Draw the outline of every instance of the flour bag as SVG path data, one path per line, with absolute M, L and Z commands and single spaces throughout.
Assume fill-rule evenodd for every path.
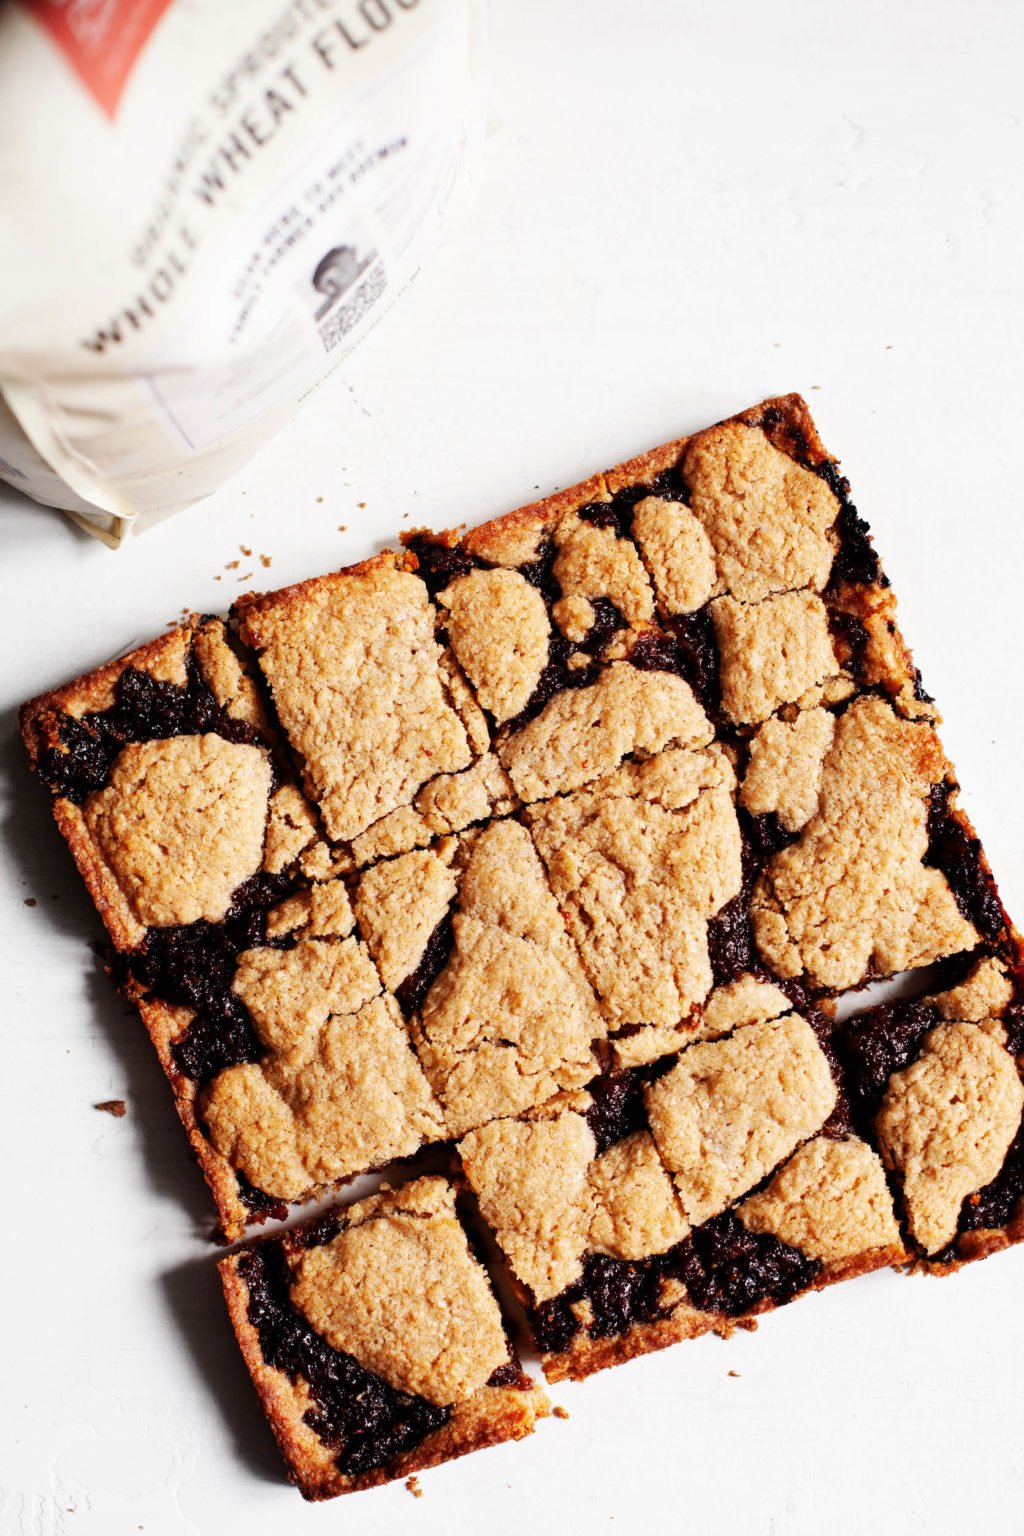
M 480 19 L 476 0 L 23 0 L 0 10 L 0 239 L 4 252 L 0 298 L 0 477 L 114 544 L 133 526 L 173 512 L 209 494 L 261 446 L 366 333 L 414 273 L 431 243 L 466 159 L 474 119 L 474 66 Z

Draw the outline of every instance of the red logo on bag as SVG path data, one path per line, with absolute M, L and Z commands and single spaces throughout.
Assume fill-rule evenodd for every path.
M 112 119 L 124 88 L 139 55 L 171 0 L 23 0 L 24 5 L 58 45 L 83 83 L 105 113 Z

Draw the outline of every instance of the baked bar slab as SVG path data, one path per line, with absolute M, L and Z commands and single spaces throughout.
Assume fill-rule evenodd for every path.
M 399 552 L 240 603 L 230 625 L 205 617 L 24 707 L 21 724 L 32 761 L 119 954 L 119 979 L 142 1009 L 227 1231 L 432 1143 L 517 1123 L 605 1071 L 666 1071 L 652 1087 L 652 1138 L 692 1233 L 745 1219 L 798 1234 L 804 1217 L 778 1214 L 804 1184 L 841 1177 L 832 1153 L 801 1153 L 814 1129 L 784 1121 L 761 1147 L 754 1183 L 692 1167 L 667 1085 L 724 1067 L 761 1087 L 798 1050 L 783 1016 L 742 1021 L 736 999 L 747 985 L 780 989 L 790 1015 L 804 1017 L 871 981 L 940 963 L 960 975 L 989 963 L 1016 977 L 1020 952 L 937 733 L 937 716 L 898 629 L 894 596 L 844 481 L 798 396 L 784 396 L 463 534 L 416 532 Z M 912 1194 L 919 1155 L 912 1126 L 958 1049 L 982 1099 L 996 1093 L 1007 1125 L 977 1153 L 984 1173 L 1013 1115 L 1006 1071 L 982 1073 L 970 1036 L 956 1034 L 893 1066 L 893 1081 L 855 1128 L 900 1193 L 904 1238 L 935 1260 L 971 1246 L 929 1226 Z
M 397 1190 L 388 1191 L 275 1238 L 265 1238 L 220 1261 L 221 1276 L 235 1334 L 293 1480 L 308 1499 L 322 1499 L 404 1477 L 457 1456 L 529 1434 L 548 1409 L 547 1398 L 522 1371 L 485 1272 L 473 1254 L 457 1213 L 455 1189 L 442 1178 L 424 1178 Z
M 707 1038 L 653 1064 L 600 1077 L 585 1092 L 564 1096 L 518 1120 L 496 1120 L 458 1143 L 463 1171 L 511 1269 L 549 1380 L 581 1376 L 710 1330 L 724 1335 L 802 1294 L 907 1257 L 880 1156 L 852 1127 L 841 1065 L 834 1054 L 830 1021 L 815 1013 L 811 1024 L 775 986 L 745 976 L 712 996 L 701 1031 Z

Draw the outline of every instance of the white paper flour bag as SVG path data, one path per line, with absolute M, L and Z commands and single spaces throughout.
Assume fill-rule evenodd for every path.
M 184 507 L 212 491 L 261 446 L 367 331 L 416 270 L 435 232 L 465 158 L 472 122 L 477 0 L 21 0 L 0 10 L 0 239 L 4 251 L 0 292 L 0 477 L 116 543 L 130 526 Z

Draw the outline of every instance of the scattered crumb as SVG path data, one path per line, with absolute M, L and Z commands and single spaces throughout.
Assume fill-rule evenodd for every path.
M 243 574 L 237 578 L 239 582 L 245 582 L 251 580 L 254 573 L 251 569 L 249 572 Z
M 222 574 L 217 574 L 212 578 L 216 581 L 222 581 Z
M 239 546 L 242 555 L 248 558 L 251 557 L 253 552 L 251 548 L 243 545 Z
M 236 570 L 240 565 L 240 560 L 236 559 L 227 563 L 224 568 L 226 570 Z
M 126 1101 L 119 1099 L 102 1101 L 95 1104 L 93 1108 L 118 1118 L 124 1117 L 127 1111 Z
M 553 1416 L 559 1419 L 567 1420 L 571 1417 L 569 1413 L 562 1405 L 557 1405 L 553 1407 L 552 1412 Z
M 316 497 L 317 504 L 322 504 L 325 498 L 321 495 Z
M 420 1499 L 423 1495 L 423 1491 L 416 1476 L 413 1475 L 408 1477 L 405 1483 L 405 1487 L 412 1496 Z
M 272 557 L 262 553 L 259 557 L 263 568 L 270 568 L 272 564 Z
M 727 1375 L 732 1378 L 740 1378 L 740 1373 L 735 1370 L 729 1370 Z
M 359 509 L 365 509 L 367 505 L 366 501 L 362 501 L 357 504 Z
M 343 524 L 338 526 L 338 531 L 343 532 L 343 533 L 347 531 L 347 525 Z
M 812 384 L 810 387 L 812 391 L 821 390 L 822 386 L 818 384 Z
M 25 898 L 24 903 L 27 907 L 34 908 L 38 905 L 37 898 L 33 897 Z

